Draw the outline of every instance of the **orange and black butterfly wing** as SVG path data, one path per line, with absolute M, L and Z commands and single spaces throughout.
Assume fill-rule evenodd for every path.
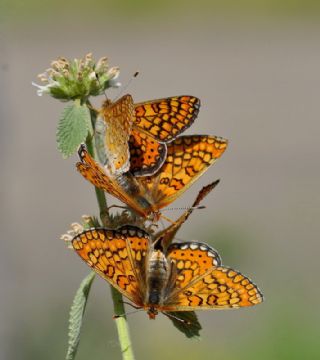
M 200 106 L 200 100 L 194 96 L 179 96 L 155 100 L 135 104 L 135 114 L 133 126 L 138 130 L 146 132 L 160 142 L 167 142 L 172 140 L 184 131 L 191 126 L 198 114 Z
M 145 285 L 144 281 L 145 277 L 144 273 L 145 259 L 148 251 L 149 235 L 141 229 L 131 226 L 125 226 L 115 230 L 103 228 L 95 228 L 84 231 L 73 238 L 72 245 L 77 254 L 95 271 L 130 300 L 138 306 L 142 306 L 144 289 Z
M 132 174 L 128 173 L 120 175 L 114 178 L 109 177 L 98 163 L 89 155 L 84 144 L 82 144 L 79 149 L 78 153 L 81 161 L 76 164 L 77 170 L 81 173 L 83 177 L 96 187 L 105 191 L 116 197 L 142 216 L 146 217 L 150 211 L 149 209 L 150 205 L 146 199 L 141 195 L 139 185 Z
M 257 286 L 251 282 L 251 280 L 235 270 L 222 266 L 220 257 L 212 248 L 202 243 L 191 242 L 191 243 L 172 244 L 168 250 L 168 257 L 172 262 L 176 273 L 173 275 L 172 289 L 163 306 L 166 311 L 186 311 L 208 309 L 237 308 L 256 305 L 263 301 L 263 297 Z
M 129 142 L 134 115 L 134 105 L 131 95 L 125 95 L 114 103 L 111 103 L 107 100 L 103 105 L 96 123 L 95 133 L 96 141 L 98 145 L 98 152 L 100 161 L 109 168 L 110 174 L 121 174 L 128 171 L 130 167 L 130 155 L 128 142 Z
M 131 135 L 129 140 L 130 158 L 130 171 L 133 175 L 138 176 L 148 176 L 153 174 L 158 171 L 164 162 L 166 158 L 167 150 L 166 144 L 159 142 L 145 132 L 141 132 L 134 129 L 132 129 Z
M 161 169 L 153 176 L 140 178 L 137 179 L 144 191 L 149 202 L 159 209 L 163 208 L 180 196 L 223 154 L 227 146 L 227 141 L 219 137 L 204 135 L 193 135 L 189 136 L 180 136 L 167 145 L 167 157 Z
M 77 169 L 85 179 L 92 183 L 95 186 L 109 193 L 113 194 L 114 188 L 112 184 L 112 180 L 107 176 L 101 167 L 89 154 L 84 144 L 81 144 L 79 148 L 78 153 L 80 160 L 76 165 Z

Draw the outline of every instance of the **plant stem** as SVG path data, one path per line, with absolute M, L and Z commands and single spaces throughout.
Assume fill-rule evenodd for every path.
M 123 360 L 135 360 L 134 355 L 130 337 L 129 326 L 126 317 L 124 316 L 125 312 L 122 296 L 120 292 L 110 285 L 114 309 L 114 315 L 118 317 L 114 320 L 116 325 L 118 334 L 119 342 Z M 108 226 L 111 222 L 107 204 L 105 193 L 100 188 L 95 187 L 95 192 L 100 212 L 100 217 L 102 222 L 104 226 Z M 86 140 L 87 149 L 90 154 L 94 159 L 96 158 L 95 153 L 96 153 L 95 148 L 93 137 L 97 113 L 93 110 L 91 110 L 91 116 L 92 130 Z
M 114 311 L 116 316 L 121 316 L 115 319 L 117 328 L 120 346 L 123 360 L 135 360 L 131 341 L 130 336 L 129 329 L 126 316 L 125 315 L 125 310 L 123 302 L 122 295 L 115 288 L 111 286 L 111 292 L 114 305 Z

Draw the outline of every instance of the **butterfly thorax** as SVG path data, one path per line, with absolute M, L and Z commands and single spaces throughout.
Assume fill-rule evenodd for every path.
M 147 305 L 149 317 L 152 318 L 157 314 L 157 307 L 163 303 L 165 292 L 169 278 L 170 271 L 169 270 L 169 264 L 163 252 L 159 250 L 155 250 L 151 252 L 151 253 L 147 263 L 146 276 L 146 285 L 147 285 L 145 297 L 144 302 Z

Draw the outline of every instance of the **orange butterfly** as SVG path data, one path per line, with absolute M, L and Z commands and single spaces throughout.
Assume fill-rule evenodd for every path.
M 129 172 L 115 176 L 104 169 L 91 158 L 83 144 L 79 150 L 79 155 L 81 162 L 77 162 L 77 169 L 87 180 L 97 187 L 106 191 L 125 203 L 141 216 L 147 218 L 149 215 L 158 213 L 160 209 L 171 203 L 193 184 L 223 153 L 227 146 L 227 141 L 219 137 L 204 135 L 193 135 L 189 136 L 180 136 L 167 145 L 168 149 L 166 160 L 160 170 L 152 176 L 136 178 Z
M 200 104 L 200 100 L 191 96 L 179 96 L 155 100 L 134 104 L 131 95 L 125 95 L 113 104 L 109 99 L 105 101 L 99 113 L 95 128 L 95 138 L 99 160 L 108 170 L 112 174 L 118 175 L 129 171 L 136 176 L 141 176 L 152 175 L 158 170 L 165 160 L 167 151 L 166 143 L 171 141 L 190 126 L 198 115 Z
M 149 234 L 139 228 L 131 226 L 124 226 L 115 230 L 100 228 L 86 230 L 73 238 L 72 245 L 77 254 L 95 271 L 131 301 L 135 307 L 146 310 L 150 319 L 154 319 L 158 313 L 162 312 L 170 317 L 170 312 L 175 312 L 212 309 L 237 308 L 256 305 L 264 301 L 261 292 L 248 278 L 233 269 L 223 266 L 219 254 L 209 246 L 203 243 L 195 242 L 172 243 L 164 253 L 160 242 L 152 243 Z

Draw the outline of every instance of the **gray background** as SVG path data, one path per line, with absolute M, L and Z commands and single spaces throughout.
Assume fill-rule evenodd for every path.
M 130 316 L 129 321 L 137 359 L 302 359 L 318 359 L 320 354 L 317 342 L 319 331 L 318 299 L 320 294 L 318 281 L 319 257 L 319 138 L 320 30 L 316 15 L 299 17 L 299 12 L 291 16 L 284 11 L 273 16 L 260 10 L 256 12 L 225 9 L 217 14 L 209 4 L 189 9 L 171 8 L 166 2 L 145 8 L 140 1 L 133 10 L 128 3 L 119 8 L 114 5 L 108 13 L 107 3 L 97 2 L 98 7 L 73 9 L 69 5 L 58 2 L 56 7 L 45 8 L 32 1 L 30 7 L 16 2 L 2 15 L 0 59 L 1 93 L 0 100 L 1 178 L 0 209 L 1 213 L 0 274 L 1 280 L 0 359 L 61 359 L 65 354 L 68 311 L 75 291 L 88 269 L 59 239 L 71 222 L 79 221 L 82 214 L 97 214 L 94 192 L 75 170 L 76 156 L 64 161 L 56 149 L 55 134 L 58 119 L 64 105 L 49 97 L 38 98 L 31 83 L 57 56 L 80 57 L 91 50 L 96 58 L 107 54 L 111 65 L 120 65 L 123 84 L 137 69 L 141 73 L 128 90 L 137 101 L 183 94 L 199 96 L 203 104 L 198 118 L 188 133 L 206 133 L 223 136 L 231 141 L 224 156 L 173 206 L 189 206 L 201 186 L 221 177 L 221 183 L 205 202 L 207 209 L 196 211 L 178 234 L 179 239 L 204 241 L 211 244 L 221 253 L 224 263 L 242 271 L 257 283 L 265 295 L 265 303 L 257 307 L 235 311 L 205 312 L 199 314 L 203 328 L 201 342 L 187 340 L 162 316 L 151 322 L 143 312 Z M 78 359 L 119 359 L 109 287 L 103 280 L 96 278 L 88 305 Z M 175 218 L 179 213 L 167 212 L 170 217 Z M 94 100 L 97 106 L 103 98 Z

